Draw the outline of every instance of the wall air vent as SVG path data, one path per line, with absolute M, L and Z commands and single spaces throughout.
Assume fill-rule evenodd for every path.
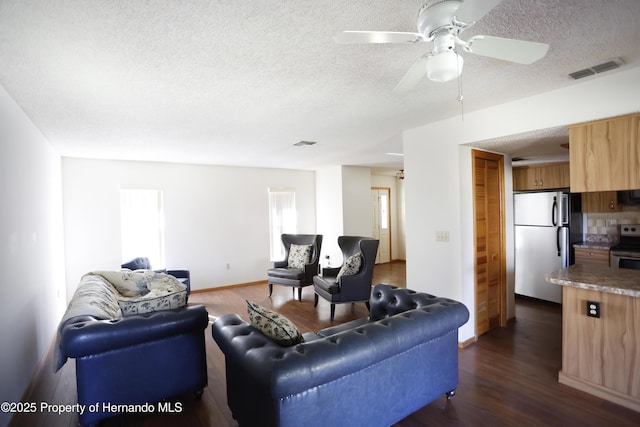
M 318 142 L 314 141 L 308 141 L 302 140 L 298 142 L 292 145 L 296 146 L 309 146 L 314 145 Z
M 570 77 L 576 80 L 593 75 L 597 73 L 601 73 L 618 68 L 624 64 L 620 58 L 614 58 L 613 60 L 600 64 L 589 67 L 569 74 Z

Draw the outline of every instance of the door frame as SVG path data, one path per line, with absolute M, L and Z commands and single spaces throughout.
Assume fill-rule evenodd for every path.
M 370 188 L 373 190 L 385 190 L 387 193 L 387 213 L 389 228 L 389 262 L 393 262 L 393 255 L 392 251 L 393 243 L 392 245 L 393 239 L 392 219 L 391 206 L 391 187 L 383 187 L 375 186 Z
M 473 206 L 474 242 L 474 302 L 476 298 L 477 286 L 477 266 L 476 262 L 478 250 L 477 243 L 477 232 L 475 224 L 476 212 L 477 207 L 476 204 L 475 189 L 476 185 L 475 176 L 475 162 L 476 158 L 483 158 L 497 161 L 499 164 L 499 181 L 500 203 L 501 207 L 499 220 L 500 224 L 500 242 L 501 260 L 499 293 L 500 295 L 500 317 L 499 321 L 500 327 L 507 326 L 508 322 L 507 313 L 507 280 L 506 267 L 507 263 L 506 256 L 506 219 L 505 208 L 504 155 L 475 149 L 471 149 L 472 176 Z M 474 333 L 477 339 L 477 323 L 474 327 Z

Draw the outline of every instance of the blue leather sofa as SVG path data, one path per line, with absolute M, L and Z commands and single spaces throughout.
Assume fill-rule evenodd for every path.
M 441 396 L 451 397 L 458 384 L 458 328 L 468 321 L 469 312 L 462 303 L 379 283 L 372 291 L 370 316 L 313 333 L 302 334 L 306 342 L 289 347 L 281 347 L 235 314 L 220 316 L 212 326 L 212 336 L 225 355 L 228 405 L 240 426 L 389 426 Z
M 191 306 L 124 317 L 113 316 L 113 300 L 118 295 L 107 282 L 96 276 L 86 275 L 74 295 L 78 295 L 84 287 L 91 287 L 80 299 L 91 300 L 78 302 L 76 307 L 73 299 L 59 326 L 56 345 L 55 370 L 59 370 L 68 358 L 75 358 L 75 362 L 78 403 L 84 406 L 85 411 L 79 414 L 80 425 L 96 425 L 101 420 L 118 414 L 117 405 L 151 404 L 192 392 L 199 398 L 207 384 L 206 354 L 204 332 L 208 325 L 208 314 L 204 306 Z

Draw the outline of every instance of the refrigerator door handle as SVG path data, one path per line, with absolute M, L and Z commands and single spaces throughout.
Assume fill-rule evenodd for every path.
M 557 237 L 556 241 L 557 245 L 557 255 L 560 256 L 562 255 L 561 250 L 561 239 L 562 227 L 557 227 Z
M 555 226 L 557 225 L 557 212 L 558 208 L 557 197 L 554 197 L 553 199 L 552 212 L 552 225 Z

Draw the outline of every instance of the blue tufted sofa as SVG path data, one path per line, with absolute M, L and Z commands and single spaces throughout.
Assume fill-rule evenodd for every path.
M 458 328 L 468 321 L 469 313 L 464 304 L 451 300 L 379 283 L 372 291 L 370 316 L 313 333 L 303 333 L 305 342 L 291 347 L 282 347 L 268 338 L 237 315 L 229 314 L 219 317 L 212 326 L 212 336 L 225 355 L 228 405 L 240 426 L 389 426 L 441 396 L 451 397 L 458 384 Z
M 192 391 L 199 398 L 208 382 L 204 333 L 208 325 L 208 314 L 204 306 L 189 306 L 123 317 L 117 301 L 123 297 L 108 279 L 99 274 L 86 274 L 82 279 L 58 328 L 54 370 L 59 370 L 69 358 L 75 358 L 75 362 L 78 404 L 85 406 L 85 411 L 79 414 L 80 425 L 97 425 L 101 420 L 118 414 L 117 405 L 151 404 Z

